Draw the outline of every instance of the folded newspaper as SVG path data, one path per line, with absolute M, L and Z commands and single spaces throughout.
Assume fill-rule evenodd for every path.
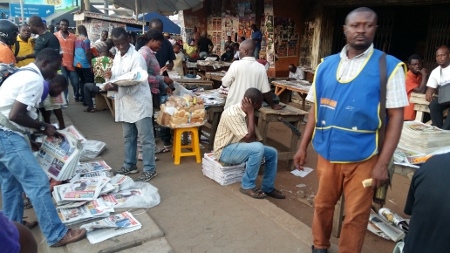
M 94 200 L 98 198 L 103 189 L 107 184 L 111 178 L 103 177 L 98 177 L 86 178 L 82 177 L 69 183 L 60 185 L 54 187 L 53 196 L 58 205 L 67 201 L 75 201 Z M 111 188 L 114 189 L 114 187 Z
M 369 231 L 385 239 L 390 240 L 396 242 L 404 238 L 405 234 L 401 229 L 397 228 L 386 221 L 383 217 L 372 211 L 370 214 L 368 226 L 367 227 Z
M 37 161 L 46 173 L 52 178 L 58 181 L 63 181 L 69 179 L 74 175 L 80 156 L 82 147 L 80 141 L 71 133 L 65 130 L 60 130 L 59 132 L 64 138 L 54 137 L 46 137 L 43 142 L 37 155 Z
M 134 231 L 139 230 L 142 226 L 140 222 L 129 212 L 122 212 L 124 213 L 115 214 L 101 220 L 82 225 L 81 228 L 85 228 L 88 232 L 87 237 L 88 241 L 93 244 L 101 242 L 113 237 Z
M 64 130 L 71 133 L 74 136 L 81 142 L 82 146 L 80 160 L 83 160 L 92 159 L 100 155 L 106 148 L 106 143 L 101 141 L 95 140 L 88 140 L 84 137 L 82 133 L 77 130 L 73 125 L 66 127 Z
M 130 86 L 138 84 L 148 79 L 148 74 L 146 70 L 137 69 L 139 70 L 134 70 L 125 74 L 110 80 L 109 82 L 119 86 Z
M 114 208 L 108 205 L 104 202 L 102 198 L 100 198 L 95 200 L 87 202 L 80 206 L 70 207 L 61 207 L 57 208 L 58 214 L 62 222 L 69 225 L 74 223 L 96 218 L 109 216 L 111 212 L 114 212 Z

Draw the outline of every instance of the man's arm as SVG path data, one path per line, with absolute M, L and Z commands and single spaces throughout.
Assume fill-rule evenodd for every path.
M 429 102 L 431 102 L 433 98 L 434 93 L 435 95 L 436 90 L 435 88 L 427 87 L 426 94 L 426 100 Z
M 271 107 L 272 109 L 276 110 L 280 110 L 284 107 L 280 106 L 282 105 L 276 104 L 273 102 L 272 93 L 270 90 L 269 92 L 265 93 L 263 93 L 264 99 Z
M 386 183 L 388 179 L 388 166 L 399 141 L 403 124 L 403 107 L 398 108 L 387 108 L 387 114 L 389 119 L 386 126 L 386 132 L 383 145 L 381 148 L 381 152 L 378 157 L 378 160 L 374 167 L 372 171 L 372 186 L 374 189 L 379 187 Z
M 241 140 L 248 143 L 253 142 L 256 140 L 255 128 L 255 124 L 254 107 L 252 102 L 249 98 L 245 97 L 244 98 L 242 102 L 242 108 L 246 115 L 247 128 L 248 132 Z
M 44 124 L 46 128 L 47 129 L 43 132 L 47 135 L 52 136 L 60 136 L 60 135 L 56 130 L 56 129 L 53 125 L 38 121 L 38 120 L 31 119 L 27 113 L 27 105 L 22 103 L 18 101 L 15 101 L 9 114 L 9 120 L 19 125 L 29 128 L 40 129 L 41 124 Z
M 428 70 L 426 68 L 422 68 L 420 72 L 421 72 L 422 76 L 422 78 L 421 82 L 418 86 L 413 89 L 414 92 L 423 93 L 425 93 L 427 87 L 426 86 L 428 74 Z
M 316 122 L 315 121 L 315 107 L 313 103 L 308 113 L 308 118 L 307 123 L 305 127 L 302 139 L 297 151 L 293 158 L 295 167 L 300 168 L 298 169 L 303 169 L 303 165 L 306 163 L 307 149 L 308 146 L 312 139 Z

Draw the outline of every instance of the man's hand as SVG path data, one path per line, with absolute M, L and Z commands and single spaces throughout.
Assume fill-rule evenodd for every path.
M 428 102 L 431 102 L 433 99 L 433 97 L 435 90 L 436 89 L 428 87 L 426 91 L 426 97 L 425 97 Z
M 161 68 L 160 69 L 160 75 L 162 75 L 167 69 L 167 65 Z
M 166 85 L 171 85 L 173 82 L 173 80 L 167 76 L 164 76 L 164 83 L 168 84 Z
M 293 161 L 294 161 L 294 165 L 296 169 L 303 170 L 304 165 L 306 162 L 307 153 L 305 149 L 303 149 L 299 148 L 294 156 Z
M 428 76 L 428 70 L 426 68 L 422 68 L 420 71 L 420 73 L 421 73 L 423 77 Z
M 30 144 L 31 144 L 32 151 L 39 151 L 39 150 L 41 146 L 41 144 L 36 142 L 32 140 L 30 140 Z
M 165 90 L 167 94 L 172 95 L 172 91 L 173 92 L 171 88 L 169 87 L 168 86 Z
M 373 169 L 372 172 L 372 187 L 375 191 L 375 189 L 380 187 L 387 183 L 388 183 L 389 178 L 387 165 L 385 165 L 377 163 Z
M 64 138 L 64 136 L 58 132 L 57 131 L 56 127 L 50 124 L 44 123 L 45 127 L 46 127 L 44 131 L 43 132 L 45 135 L 50 136 L 61 138 Z
M 106 79 L 110 79 L 112 75 L 112 72 L 110 71 L 105 71 L 104 74 L 104 78 Z
M 16 58 L 16 62 L 23 61 L 21 60 L 27 59 L 25 57 L 21 56 L 17 56 Z
M 168 70 L 172 70 L 174 66 L 174 65 L 173 61 L 170 61 L 169 64 L 166 65 L 166 66 Z
M 249 114 L 253 115 L 254 111 L 254 106 L 251 100 L 252 99 L 250 99 L 246 97 L 244 97 L 242 101 L 242 109 L 248 116 Z
M 283 106 L 278 104 L 274 104 L 271 108 L 274 110 L 279 110 L 283 109 Z

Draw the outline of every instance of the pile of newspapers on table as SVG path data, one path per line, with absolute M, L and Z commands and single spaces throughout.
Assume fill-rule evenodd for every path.
M 396 242 L 404 238 L 406 233 L 409 231 L 409 225 L 408 221 L 404 219 L 397 214 L 393 212 L 387 208 L 382 208 L 378 210 L 378 214 L 372 210 L 370 214 L 368 226 L 368 230 L 373 233 L 385 239 L 390 240 Z
M 433 126 L 416 121 L 405 121 L 403 127 L 400 140 L 397 148 L 394 154 L 394 160 L 396 164 L 417 168 L 419 167 L 418 164 L 424 163 L 429 158 L 434 155 L 450 152 L 450 130 L 443 130 Z
M 41 149 L 37 154 L 38 160 L 49 176 L 60 181 L 70 180 L 66 183 L 54 186 L 52 195 L 56 203 L 58 215 L 63 223 L 69 225 L 83 223 L 82 228 L 86 228 L 88 240 L 92 243 L 97 243 L 118 235 L 124 234 L 141 228 L 142 226 L 134 216 L 129 212 L 114 213 L 116 209 L 143 208 L 150 208 L 160 204 L 158 189 L 145 182 L 134 182 L 130 177 L 118 174 L 112 177 L 110 173 L 112 169 L 104 160 L 96 157 L 105 149 L 105 145 L 101 145 L 95 141 L 88 142 L 74 126 L 59 132 L 65 137 L 61 139 L 48 137 L 44 139 Z M 62 162 L 56 169 L 49 157 Z M 79 162 L 84 153 L 86 160 L 94 156 L 94 159 Z
M 245 163 L 237 165 L 231 165 L 225 164 L 220 162 L 215 159 L 213 153 L 205 153 L 202 162 L 202 171 L 205 176 L 215 181 L 223 186 L 232 184 L 241 181 L 244 174 L 245 168 Z

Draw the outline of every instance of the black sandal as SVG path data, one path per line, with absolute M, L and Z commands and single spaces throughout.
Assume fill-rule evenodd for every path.
M 257 187 L 256 187 L 252 189 L 245 189 L 241 187 L 240 188 L 240 192 L 253 198 L 260 199 L 262 199 L 266 197 L 266 195 L 262 190 Z
M 279 190 L 274 188 L 271 192 L 264 192 L 266 195 L 276 199 L 284 199 L 286 198 L 284 194 Z

